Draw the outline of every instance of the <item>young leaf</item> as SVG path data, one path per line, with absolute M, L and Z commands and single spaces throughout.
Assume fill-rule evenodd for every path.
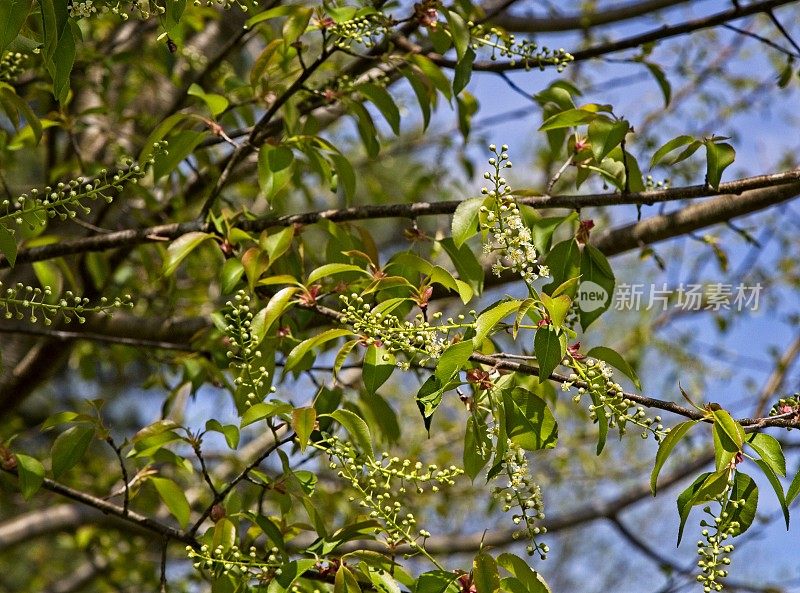
M 22 454 L 15 454 L 20 490 L 25 500 L 29 500 L 40 488 L 44 480 L 45 469 L 41 463 L 35 458 Z
M 223 435 L 229 448 L 234 450 L 238 447 L 240 436 L 239 428 L 233 424 L 223 425 L 216 419 L 211 419 L 206 422 L 205 427 L 206 431 L 210 431 L 217 432 Z
M 560 328 L 563 324 L 572 302 L 569 296 L 562 294 L 556 297 L 551 297 L 543 292 L 541 299 L 547 311 L 552 324 L 556 328 Z
M 575 239 L 568 239 L 555 245 L 546 256 L 545 261 L 551 273 L 552 282 L 543 287 L 543 291 L 548 294 L 552 294 L 554 290 L 561 286 L 565 282 L 580 275 L 581 256 L 581 252 Z M 567 295 L 573 298 L 575 294 L 575 290 L 566 292 Z
M 565 353 L 565 349 L 555 330 L 547 326 L 538 329 L 535 334 L 534 341 L 534 351 L 539 367 L 539 375 L 542 380 L 546 379 L 555 369 L 561 362 Z
M 304 407 L 294 409 L 292 413 L 292 428 L 296 434 L 301 452 L 305 451 L 310 436 L 314 429 L 317 415 L 314 407 Z
M 497 563 L 520 581 L 528 593 L 551 593 L 550 589 L 540 574 L 529 567 L 527 562 L 521 558 L 511 553 L 502 553 L 497 558 Z
M 344 336 L 351 336 L 352 332 L 345 329 L 329 329 L 300 343 L 291 350 L 286 359 L 284 367 L 286 371 L 292 370 L 302 360 L 305 355 L 315 347 Z
M 783 514 L 787 530 L 789 529 L 790 517 L 785 497 L 782 486 L 778 477 L 771 466 L 762 459 L 756 459 L 755 462 L 767 478 L 777 497 Z
M 448 23 L 448 29 L 456 51 L 457 58 L 461 60 L 464 56 L 470 47 L 470 31 L 464 19 L 457 13 L 450 10 L 446 10 L 444 15 Z
M 70 428 L 58 436 L 55 440 L 51 449 L 52 465 L 52 471 L 54 478 L 58 478 L 65 472 L 74 466 L 82 459 L 95 435 L 95 430 L 94 426 L 78 425 Z
M 300 289 L 295 286 L 290 286 L 282 289 L 273 295 L 267 305 L 256 314 L 253 319 L 251 325 L 251 330 L 256 345 L 260 344 L 275 322 L 291 305 L 291 299 Z
M 455 377 L 468 361 L 473 352 L 473 344 L 469 339 L 450 345 L 442 354 L 436 366 L 435 375 L 438 380 L 444 385 Z
M 592 153 L 598 163 L 623 141 L 630 129 L 630 124 L 625 120 L 615 121 L 605 117 L 598 117 L 589 124 L 587 133 L 591 146 Z
M 734 484 L 730 493 L 730 499 L 739 501 L 744 500 L 744 504 L 739 504 L 737 508 L 732 509 L 728 507 L 725 508 L 729 513 L 729 521 L 735 521 L 739 523 L 739 529 L 732 532 L 734 537 L 743 533 L 750 527 L 755 517 L 758 501 L 758 488 L 754 480 L 749 476 L 737 470 L 734 479 Z
M 291 179 L 294 156 L 292 150 L 285 146 L 274 147 L 268 144 L 264 144 L 259 151 L 258 160 L 258 177 L 260 187 L 267 201 L 271 201 L 281 189 L 285 187 Z
M 531 392 L 519 387 L 510 392 L 507 390 L 503 391 L 503 400 L 507 435 L 514 443 L 526 450 L 531 451 L 554 448 L 558 437 L 558 426 L 552 413 L 543 399 Z
M 23 26 L 30 12 L 33 0 L 4 0 L 0 5 L 0 56 L 12 42 L 16 38 Z
M 179 237 L 171 243 L 167 250 L 166 256 L 164 261 L 163 270 L 164 276 L 170 276 L 175 272 L 180 264 L 194 249 L 207 240 L 211 240 L 213 235 L 201 232 L 190 232 Z
M 476 334 L 473 338 L 473 346 L 479 349 L 483 341 L 500 321 L 511 313 L 518 309 L 520 305 L 520 301 L 516 300 L 510 300 L 501 302 L 492 308 L 480 314 L 476 320 L 475 329 Z
M 368 348 L 364 358 L 362 376 L 366 392 L 374 395 L 377 391 L 391 375 L 395 368 L 396 364 L 394 355 L 389 352 L 384 348 L 372 344 Z
M 160 497 L 171 513 L 177 520 L 182 528 L 187 525 L 190 517 L 190 507 L 183 489 L 170 479 L 161 477 L 149 477 L 155 487 Z
M 473 569 L 472 574 L 477 593 L 493 593 L 500 588 L 500 582 L 497 564 L 492 556 L 485 553 L 481 553 L 473 560 Z
M 666 155 L 680 147 L 696 143 L 697 145 L 696 150 L 701 144 L 694 139 L 694 137 L 687 135 L 682 135 L 668 141 L 657 150 L 653 155 L 650 162 L 650 167 L 651 169 L 664 159 Z M 671 160 L 666 163 L 669 164 L 675 164 L 676 160 Z
M 444 388 L 435 375 L 431 375 L 422 385 L 418 391 L 416 397 L 416 402 L 422 416 L 426 430 L 430 431 L 432 416 L 442 401 Z
M 589 123 L 597 117 L 597 113 L 581 108 L 575 108 L 560 112 L 546 119 L 539 129 L 539 131 L 545 131 L 573 127 L 583 124 Z
M 307 284 L 309 285 L 329 276 L 345 273 L 358 273 L 362 275 L 369 276 L 369 273 L 361 267 L 356 265 L 343 263 L 331 263 L 329 264 L 325 264 L 313 270 L 309 275 L 307 279 Z
M 655 464 L 651 473 L 650 482 L 650 489 L 654 497 L 656 495 L 657 487 L 657 478 L 660 471 L 673 449 L 688 432 L 691 428 L 699 422 L 698 420 L 690 420 L 681 423 L 672 428 L 660 444 L 656 456 Z
M 376 106 L 389 124 L 396 136 L 400 133 L 400 112 L 392 97 L 384 88 L 372 83 L 360 85 L 357 90 L 365 97 Z
M 465 53 L 459 60 L 456 66 L 453 81 L 453 94 L 457 96 L 467 87 L 472 75 L 472 68 L 477 55 L 471 47 L 468 47 Z
M 587 356 L 596 358 L 604 361 L 621 372 L 631 380 L 636 388 L 641 390 L 642 386 L 639 378 L 635 371 L 619 353 L 610 348 L 602 346 L 598 346 L 591 349 L 587 352 Z
M 707 162 L 706 181 L 714 190 L 718 189 L 723 171 L 735 160 L 735 150 L 730 144 L 713 142 L 715 141 L 711 139 L 704 142 L 707 154 Z
M 670 104 L 672 92 L 671 85 L 662 68 L 657 64 L 650 62 L 643 62 L 656 81 L 662 93 L 664 100 L 664 108 L 666 109 Z
M 214 117 L 216 117 L 227 109 L 229 102 L 227 98 L 221 95 L 212 93 L 206 93 L 198 84 L 194 83 L 188 89 L 187 94 L 193 96 L 197 97 L 205 103 Z
M 373 440 L 367 425 L 360 417 L 350 410 L 344 409 L 338 409 L 329 415 L 340 424 L 348 432 L 362 452 L 366 454 L 370 457 L 374 457 Z
M 463 461 L 465 472 L 473 481 L 488 462 L 492 452 L 492 443 L 488 433 L 487 428 L 484 423 L 477 421 L 475 415 L 470 415 L 467 421 L 464 443 Z
M 741 425 L 732 419 L 729 413 L 723 409 L 713 410 L 714 424 L 719 427 L 721 433 L 725 435 L 736 448 L 733 452 L 741 451 L 743 445 L 745 433 Z M 727 445 L 726 441 L 723 441 L 723 445 Z M 732 450 L 726 447 L 730 451 Z
M 753 433 L 746 438 L 747 442 L 758 454 L 763 461 L 779 476 L 786 476 L 786 464 L 784 455 L 779 441 L 770 435 L 763 433 Z
M 793 479 L 787 491 L 786 498 L 786 502 L 789 506 L 800 493 L 800 472 L 798 472 Z
M 478 226 L 479 212 L 484 200 L 485 199 L 476 197 L 462 201 L 457 207 L 453 215 L 451 226 L 451 234 L 456 247 L 461 247 L 463 243 L 478 232 Z
M 455 572 L 440 570 L 436 570 L 420 574 L 414 589 L 414 593 L 444 593 L 450 589 L 454 592 L 458 589 L 454 584 L 459 575 Z

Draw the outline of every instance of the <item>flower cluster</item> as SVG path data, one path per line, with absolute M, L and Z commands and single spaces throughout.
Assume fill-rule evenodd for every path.
M 550 548 L 545 544 L 537 542 L 537 537 L 547 531 L 545 527 L 539 527 L 536 523 L 544 519 L 543 502 L 540 486 L 532 480 L 529 472 L 527 459 L 523 450 L 508 439 L 505 454 L 502 461 L 507 480 L 505 487 L 496 487 L 493 491 L 494 497 L 500 501 L 504 512 L 509 512 L 513 508 L 520 509 L 512 517 L 513 523 L 521 528 L 513 533 L 514 540 L 524 537 L 531 542 L 527 546 L 526 550 L 529 555 L 538 554 L 543 561 Z
M 538 262 L 536 250 L 532 242 L 531 231 L 524 223 L 515 200 L 511 194 L 511 190 L 501 172 L 512 167 L 512 163 L 508 160 L 507 145 L 502 145 L 500 152 L 494 144 L 489 147 L 494 156 L 487 161 L 494 169 L 494 173 L 488 172 L 484 173 L 484 178 L 493 182 L 493 190 L 486 187 L 481 189 L 481 193 L 493 199 L 493 205 L 480 207 L 484 220 L 481 227 L 489 233 L 483 248 L 485 253 L 499 252 L 500 258 L 492 267 L 492 271 L 498 276 L 507 269 L 520 274 L 528 285 L 539 277 L 549 275 L 549 270 Z
M 800 417 L 800 393 L 796 393 L 792 396 L 788 396 L 780 398 L 777 403 L 772 406 L 769 413 L 770 416 L 780 416 L 787 415 L 790 417 Z
M 90 17 L 98 12 L 93 0 L 76 0 L 70 3 L 68 8 L 70 17 L 77 19 Z
M 0 282 L 0 310 L 5 319 L 22 319 L 26 317 L 32 323 L 38 322 L 40 315 L 45 325 L 51 325 L 54 319 L 60 315 L 67 323 L 74 320 L 81 324 L 86 321 L 85 314 L 92 313 L 103 313 L 110 314 L 113 310 L 134 307 L 130 295 L 115 298 L 112 300 L 105 297 L 100 298 L 99 304 L 91 305 L 89 299 L 67 291 L 57 300 L 51 299 L 53 293 L 49 285 L 42 288 L 17 283 L 14 287 L 2 288 L 4 283 Z
M 446 334 L 460 325 L 433 325 L 420 314 L 416 317 L 414 322 L 402 320 L 395 315 L 375 309 L 356 293 L 349 295 L 340 295 L 344 307 L 340 320 L 343 324 L 351 325 L 355 331 L 362 334 L 371 342 L 380 342 L 391 353 L 403 352 L 412 355 L 420 355 L 431 358 L 438 358 L 448 343 L 440 334 Z M 437 313 L 432 316 L 434 320 L 441 318 L 441 313 Z
M 379 42 L 380 38 L 386 34 L 393 21 L 388 17 L 378 12 L 360 16 L 338 23 L 329 18 L 320 19 L 319 24 L 322 29 L 332 35 L 334 45 L 339 48 L 348 49 L 355 44 L 362 45 L 367 48 L 372 48 Z
M 644 180 L 645 190 L 648 191 L 661 190 L 665 190 L 670 188 L 670 180 L 666 179 L 658 181 L 655 180 L 652 175 L 647 175 Z
M 739 529 L 739 523 L 729 519 L 729 514 L 723 510 L 719 516 L 715 516 L 710 507 L 706 506 L 703 511 L 713 519 L 711 523 L 705 520 L 701 521 L 703 540 L 698 540 L 697 545 L 699 559 L 697 564 L 701 571 L 697 576 L 697 581 L 703 585 L 704 593 L 723 590 L 723 584 L 718 580 L 727 576 L 727 570 L 719 567 L 729 565 L 731 561 L 729 556 L 735 547 L 731 544 L 724 544 L 725 540 L 737 533 Z M 730 501 L 727 503 L 736 506 L 745 504 L 744 499 L 737 501 Z M 709 531 L 709 527 L 714 531 Z
M 198 550 L 190 546 L 186 547 L 188 558 L 193 561 L 194 568 L 199 570 L 204 569 L 209 571 L 216 577 L 224 575 L 232 575 L 242 578 L 255 579 L 266 582 L 281 574 L 281 567 L 286 561 L 281 556 L 278 548 L 274 547 L 266 551 L 260 558 L 256 547 L 252 545 L 246 553 L 242 552 L 236 544 L 226 550 L 220 545 L 213 549 L 204 544 Z
M 592 403 L 589 407 L 591 420 L 597 421 L 600 413 L 607 417 L 608 427 L 617 427 L 620 435 L 625 434 L 628 422 L 643 429 L 641 436 L 645 439 L 651 432 L 658 443 L 667 434 L 659 416 L 648 417 L 643 406 L 634 407 L 634 402 L 626 397 L 621 386 L 613 380 L 613 370 L 605 361 L 588 358 L 585 362 L 570 355 L 562 362 L 576 371 L 569 375 L 569 380 L 561 384 L 562 391 L 568 391 L 577 385 L 577 392 L 572 398 L 577 404 L 586 393 L 591 397 Z
M 28 57 L 28 54 L 19 52 L 5 51 L 0 58 L 0 82 L 10 82 L 15 80 L 24 69 L 23 64 Z
M 412 549 L 426 557 L 439 567 L 438 563 L 424 550 L 424 540 L 431 535 L 427 530 L 417 528 L 417 522 L 412 512 L 405 512 L 399 498 L 406 494 L 410 486 L 418 495 L 428 490 L 438 493 L 440 486 L 452 486 L 463 471 L 455 466 L 440 468 L 434 464 L 425 466 L 420 462 L 414 462 L 393 457 L 385 452 L 378 458 L 359 454 L 352 444 L 330 435 L 325 435 L 325 439 L 316 445 L 329 455 L 329 468 L 336 471 L 338 476 L 348 481 L 357 494 L 348 499 L 369 511 L 369 516 L 380 524 L 375 534 L 383 534 L 390 548 L 405 543 Z
M 194 6 L 205 6 L 210 7 L 216 5 L 221 7 L 225 10 L 229 10 L 234 6 L 236 6 L 244 12 L 247 12 L 255 3 L 251 0 L 194 0 Z
M 237 387 L 237 392 L 241 394 L 244 405 L 248 408 L 264 399 L 268 393 L 274 392 L 276 388 L 269 386 L 269 373 L 266 367 L 261 364 L 262 352 L 258 350 L 259 340 L 253 333 L 252 326 L 254 314 L 250 305 L 251 297 L 243 290 L 239 290 L 231 301 L 226 302 L 227 311 L 224 316 L 226 324 L 224 329 L 227 344 L 230 348 L 226 353 L 231 365 L 238 372 L 233 382 Z
M 103 168 L 95 179 L 87 180 L 81 177 L 65 183 L 61 182 L 54 187 L 46 186 L 42 192 L 35 188 L 13 200 L 6 199 L 0 202 L 0 225 L 10 230 L 12 224 L 20 225 L 25 224 L 32 230 L 38 227 L 46 226 L 48 219 L 56 218 L 63 220 L 75 218 L 79 212 L 87 214 L 92 210 L 84 203 L 102 198 L 109 204 L 113 199 L 113 193 L 123 191 L 125 183 L 135 183 L 144 176 L 158 154 L 165 154 L 166 142 L 159 142 L 154 147 L 153 156 L 142 165 L 135 163 L 130 157 L 124 160 L 125 168 L 112 173 Z
M 543 71 L 547 66 L 555 66 L 558 72 L 562 72 L 574 58 L 571 54 L 563 49 L 552 50 L 546 47 L 539 47 L 535 42 L 525 39 L 519 40 L 513 35 L 494 27 L 488 28 L 474 27 L 472 23 L 467 23 L 473 31 L 473 50 L 482 47 L 490 47 L 492 52 L 489 59 L 508 58 L 513 67 L 519 60 L 526 70 L 536 67 Z

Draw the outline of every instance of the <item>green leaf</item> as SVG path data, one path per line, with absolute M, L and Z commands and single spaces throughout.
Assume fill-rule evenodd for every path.
M 183 489 L 173 481 L 167 478 L 159 477 L 151 477 L 150 480 L 154 485 L 160 497 L 171 513 L 176 518 L 182 529 L 187 525 L 190 517 L 190 507 Z
M 466 22 L 458 13 L 447 9 L 444 14 L 448 24 L 448 30 L 452 39 L 456 52 L 457 57 L 460 61 L 465 55 L 470 46 L 470 32 Z
M 662 68 L 657 64 L 649 62 L 641 62 L 645 65 L 656 81 L 662 93 L 664 100 L 664 108 L 666 109 L 670 104 L 672 92 L 671 85 Z
M 672 451 L 677 444 L 699 420 L 690 420 L 681 423 L 672 428 L 659 445 L 650 479 L 650 489 L 654 497 L 657 491 L 657 478 L 660 471 Z
M 544 400 L 536 394 L 525 389 L 518 387 L 509 392 L 508 390 L 503 391 L 503 398 L 506 432 L 511 441 L 526 450 L 533 451 L 554 448 L 557 442 L 558 434 L 558 426 L 552 413 Z
M 550 270 L 552 281 L 543 287 L 543 291 L 550 294 L 565 282 L 580 275 L 581 265 L 581 252 L 575 239 L 568 239 L 557 244 L 552 248 L 545 258 L 545 262 Z M 575 290 L 565 293 L 572 298 L 575 294 Z
M 560 328 L 563 324 L 572 302 L 569 296 L 563 294 L 555 298 L 543 293 L 541 299 L 552 323 L 555 328 Z
M 550 375 L 561 362 L 566 351 L 563 344 L 555 330 L 548 326 L 537 329 L 534 338 L 534 351 L 539 367 L 539 376 L 542 380 L 547 379 Z
M 597 117 L 597 113 L 581 108 L 575 108 L 560 112 L 546 119 L 539 129 L 539 131 L 545 131 L 573 127 L 591 122 Z
M 421 71 L 424 75 L 438 91 L 442 93 L 449 102 L 452 98 L 452 92 L 450 82 L 440 68 L 429 59 L 419 54 L 414 54 L 409 58 Z
M 197 97 L 203 101 L 208 107 L 213 116 L 216 117 L 227 109 L 229 102 L 227 98 L 221 95 L 212 93 L 206 93 L 198 84 L 194 83 L 188 89 L 187 94 L 193 96 Z
M 714 418 L 714 423 L 730 441 L 736 448 L 733 452 L 741 451 L 743 445 L 745 433 L 741 425 L 732 419 L 729 413 L 723 409 L 712 411 Z M 731 449 L 726 449 L 730 451 Z
M 470 415 L 467 420 L 464 443 L 463 460 L 464 469 L 466 473 L 473 481 L 488 462 L 491 456 L 492 450 L 492 442 L 489 436 L 487 426 L 482 422 L 478 422 L 475 415 Z
M 473 347 L 476 349 L 480 348 L 484 340 L 498 323 L 504 318 L 519 308 L 521 301 L 514 299 L 506 301 L 502 301 L 492 308 L 480 314 L 476 320 L 475 327 L 476 334 L 473 338 Z
M 747 443 L 757 452 L 760 457 L 777 475 L 786 477 L 786 464 L 784 455 L 779 441 L 770 435 L 763 433 L 753 433 L 747 437 Z
M 791 504 L 794 500 L 800 493 L 800 472 L 798 472 L 793 479 L 787 491 L 786 497 L 786 501 L 787 505 Z
M 361 593 L 361 589 L 353 573 L 342 563 L 338 569 L 335 576 L 333 593 Z
M 435 92 L 428 80 L 423 78 L 414 68 L 405 68 L 402 73 L 408 81 L 416 97 L 419 104 L 423 119 L 423 132 L 426 131 L 430 121 L 432 104 L 435 102 Z
M 694 137 L 687 135 L 681 135 L 670 140 L 660 147 L 653 155 L 650 162 L 650 167 L 651 169 L 664 159 L 666 155 L 680 147 L 688 145 L 695 146 L 694 150 L 697 150 L 702 144 L 696 141 Z M 669 160 L 666 164 L 671 165 L 679 162 L 678 158 Z M 692 154 L 690 153 L 683 158 L 687 158 Z
M 711 188 L 718 189 L 723 171 L 735 160 L 735 150 L 730 144 L 714 142 L 712 139 L 704 142 L 707 154 L 707 160 L 706 181 Z
M 451 226 L 451 232 L 453 241 L 456 247 L 461 247 L 463 243 L 478 232 L 479 215 L 480 209 L 484 201 L 484 198 L 470 198 L 461 202 L 457 207 L 453 215 Z
M 459 371 L 465 366 L 473 352 L 473 345 L 471 340 L 465 340 L 450 345 L 442 354 L 436 366 L 435 375 L 442 385 L 447 383 L 458 376 Z
M 691 485 L 679 494 L 677 500 L 677 504 L 680 520 L 678 536 L 677 541 L 678 545 L 680 544 L 685 524 L 692 507 L 692 501 L 703 484 L 712 474 L 709 472 L 705 472 L 696 478 Z
M 734 537 L 743 533 L 751 526 L 756 514 L 758 499 L 758 488 L 754 480 L 749 476 L 737 470 L 734 480 L 734 484 L 731 490 L 729 498 L 732 500 L 745 500 L 744 504 L 739 504 L 737 509 L 726 505 L 726 510 L 729 514 L 728 520 L 732 522 L 734 521 L 739 523 L 739 529 L 732 532 Z
M 15 455 L 17 466 L 17 471 L 19 482 L 20 490 L 24 499 L 29 500 L 40 488 L 44 480 L 45 469 L 41 463 L 35 458 L 19 453 Z
M 169 151 L 157 159 L 152 169 L 155 181 L 159 179 L 163 176 L 171 173 L 176 170 L 182 161 L 187 158 L 207 135 L 206 131 L 183 130 L 170 136 L 169 141 Z
M 258 161 L 258 173 L 259 185 L 267 201 L 271 201 L 291 180 L 294 155 L 291 149 L 285 146 L 274 147 L 265 143 L 259 150 Z
M 171 243 L 167 250 L 166 256 L 164 261 L 163 270 L 164 276 L 170 276 L 175 272 L 182 261 L 196 248 L 205 241 L 214 239 L 212 234 L 201 232 L 190 232 L 179 237 Z
M 528 593 L 551 593 L 550 589 L 540 574 L 529 567 L 527 562 L 521 558 L 511 553 L 501 553 L 497 559 L 497 563 L 511 574 L 523 584 L 524 590 Z
M 426 430 L 430 430 L 432 416 L 442 401 L 444 391 L 444 387 L 435 375 L 431 375 L 421 386 L 416 395 L 416 402 L 422 415 Z
M 551 247 L 552 237 L 557 228 L 564 223 L 570 223 L 578 218 L 577 213 L 573 212 L 566 216 L 540 218 L 534 221 L 531 226 L 533 242 L 538 252 L 543 254 L 549 252 Z
M 468 283 L 476 294 L 482 292 L 484 280 L 484 270 L 474 253 L 467 245 L 462 244 L 460 248 L 456 246 L 452 238 L 448 237 L 438 241 L 448 254 L 455 267 L 460 279 Z
M 0 55 L 2 55 L 11 42 L 14 41 L 22 28 L 32 7 L 33 0 L 4 0 L 0 5 Z
M 469 46 L 463 56 L 459 59 L 455 69 L 453 81 L 453 94 L 457 96 L 466 88 L 471 78 L 473 65 L 476 58 L 476 52 Z
M 611 306 L 615 282 L 614 274 L 604 255 L 594 246 L 587 244 L 582 251 L 580 269 L 581 276 L 576 299 L 578 304 L 581 326 L 584 331 Z
M 286 371 L 292 370 L 303 358 L 305 355 L 315 347 L 344 336 L 351 336 L 352 332 L 345 329 L 329 329 L 300 343 L 292 349 L 286 359 L 284 367 Z
M 315 427 L 317 413 L 314 407 L 304 407 L 294 409 L 292 413 L 292 427 L 297 436 L 298 441 L 301 452 L 304 452 L 308 444 L 309 438 Z
M 29 127 L 33 137 L 35 145 L 38 145 L 41 139 L 43 130 L 42 122 L 32 109 L 28 102 L 18 95 L 13 87 L 9 84 L 0 82 L 0 97 L 7 102 L 6 111 L 9 104 L 17 113 L 6 113 L 17 128 L 20 122 L 19 117 L 21 115 Z M 24 127 L 18 136 L 18 139 L 25 132 Z
M 358 273 L 362 275 L 369 276 L 369 273 L 361 267 L 356 265 L 343 263 L 332 263 L 330 264 L 325 264 L 313 270 L 308 276 L 307 283 L 309 285 L 314 283 L 321 279 L 331 276 L 344 273 Z
M 223 435 L 227 444 L 230 449 L 235 450 L 238 446 L 240 438 L 240 432 L 238 427 L 232 424 L 222 425 L 217 419 L 209 419 L 206 423 L 205 427 L 206 431 L 211 431 L 219 433 Z
M 241 262 L 238 259 L 232 258 L 225 261 L 221 270 L 220 287 L 223 294 L 231 294 L 239 283 L 244 273 L 244 268 Z
M 361 94 L 374 104 L 389 124 L 395 135 L 399 135 L 400 131 L 400 122 L 401 118 L 399 110 L 393 99 L 386 89 L 372 83 L 360 85 L 357 89 Z
M 228 551 L 236 542 L 237 532 L 235 526 L 229 518 L 222 518 L 221 520 L 217 521 L 214 527 L 212 538 L 212 549 L 217 549 L 217 547 L 221 547 L 224 551 Z
M 345 200 L 348 205 L 354 197 L 357 184 L 355 171 L 348 158 L 340 154 L 329 154 L 330 161 L 331 160 L 336 171 L 338 183 L 337 187 L 342 188 Z
M 288 251 L 291 246 L 294 236 L 294 228 L 288 226 L 277 233 L 270 235 L 260 243 L 266 251 L 268 255 L 270 263 L 271 264 L 278 260 L 284 254 Z
M 453 593 L 457 591 L 455 584 L 458 574 L 454 572 L 442 570 L 436 570 L 421 574 L 417 580 L 414 593 L 444 593 L 451 589 Z
M 70 20 L 59 37 L 51 60 L 46 61 L 46 65 L 53 81 L 53 94 L 57 101 L 63 104 L 66 100 L 68 95 L 70 75 L 73 67 L 76 53 L 75 34 L 73 27 L 77 28 L 76 24 Z M 78 29 L 78 37 L 80 37 L 80 33 Z
M 10 267 L 14 268 L 17 254 L 17 245 L 15 237 L 6 227 L 0 224 L 0 251 L 6 258 L 9 263 Z
M 293 297 L 300 289 L 295 286 L 290 286 L 282 289 L 273 295 L 265 307 L 255 315 L 251 325 L 251 329 L 257 345 L 260 343 L 270 330 L 272 326 L 289 307 Z
M 267 593 L 286 593 L 290 591 L 297 580 L 317 563 L 317 559 L 301 559 L 289 562 L 281 566 L 281 573 L 271 580 L 267 589 Z
M 787 530 L 789 529 L 790 517 L 783 489 L 779 479 L 772 467 L 767 463 L 761 459 L 756 459 L 755 462 L 759 467 L 767 478 L 777 497 L 783 514 Z
M 395 356 L 384 348 L 372 344 L 368 348 L 364 358 L 362 373 L 362 377 L 365 388 L 369 394 L 374 394 L 386 381 L 390 377 L 396 366 Z
M 95 430 L 94 426 L 78 425 L 70 428 L 58 436 L 55 440 L 51 449 L 52 465 L 52 474 L 57 480 L 61 475 L 74 466 L 82 459 L 86 452 L 95 435 Z
M 351 436 L 354 440 L 356 445 L 366 454 L 370 457 L 374 457 L 373 440 L 367 425 L 360 417 L 350 410 L 344 409 L 338 409 L 329 415 L 342 426 Z
M 625 120 L 614 121 L 604 117 L 599 117 L 590 122 L 588 129 L 588 138 L 591 144 L 591 149 L 598 163 L 602 161 L 604 157 L 622 142 L 630 129 L 630 124 Z
M 283 40 L 285 45 L 290 45 L 297 41 L 302 34 L 307 30 L 313 12 L 311 7 L 291 6 L 292 10 L 284 24 L 282 31 Z
M 286 414 L 292 411 L 292 405 L 282 402 L 259 402 L 248 408 L 242 416 L 239 427 L 243 428 L 260 420 L 273 417 L 280 414 Z
M 639 378 L 635 371 L 619 353 L 610 348 L 602 346 L 598 346 L 591 349 L 587 352 L 587 356 L 599 359 L 604 361 L 621 372 L 631 380 L 636 388 L 641 390 L 642 386 Z
M 380 148 L 379 137 L 372 118 L 368 111 L 358 102 L 352 101 L 348 103 L 349 110 L 356 119 L 358 131 L 367 154 L 370 158 L 374 158 L 378 155 Z
M 484 553 L 479 553 L 473 561 L 473 568 L 472 572 L 473 582 L 478 593 L 494 593 L 500 586 L 500 582 L 497 564 L 491 555 Z

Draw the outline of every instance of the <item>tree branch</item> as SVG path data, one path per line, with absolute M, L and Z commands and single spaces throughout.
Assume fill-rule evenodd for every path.
M 492 24 L 503 28 L 511 32 L 522 33 L 543 33 L 582 30 L 632 19 L 638 17 L 647 15 L 653 12 L 687 3 L 688 0 L 645 0 L 614 7 L 610 7 L 597 10 L 598 6 L 590 5 L 590 10 L 578 14 L 541 17 L 509 14 L 503 13 L 491 19 Z
M 704 185 L 698 185 L 621 195 L 617 193 L 518 197 L 518 202 L 538 209 L 553 208 L 578 208 L 639 204 L 651 204 L 729 194 L 728 198 L 733 199 L 733 195 L 776 186 L 791 187 L 795 194 L 800 192 L 800 186 L 791 184 L 800 182 L 800 168 L 775 174 L 755 176 L 720 184 L 718 192 Z M 212 232 L 212 224 L 196 219 L 190 222 L 165 224 L 143 228 L 111 232 L 20 250 L 16 261 L 17 265 L 80 253 L 103 251 L 120 247 L 173 239 L 190 232 Z M 324 219 L 336 222 L 390 218 L 415 218 L 425 216 L 452 214 L 462 201 L 401 203 L 380 205 L 369 205 L 280 216 L 268 216 L 258 219 L 241 221 L 233 226 L 246 231 L 259 232 L 270 227 L 312 224 Z M 765 206 L 774 204 L 774 195 L 765 196 Z M 0 260 L 0 269 L 10 267 L 4 255 Z M 743 204 L 753 201 L 755 195 L 748 200 L 743 200 Z M 794 195 L 787 195 L 784 200 Z

